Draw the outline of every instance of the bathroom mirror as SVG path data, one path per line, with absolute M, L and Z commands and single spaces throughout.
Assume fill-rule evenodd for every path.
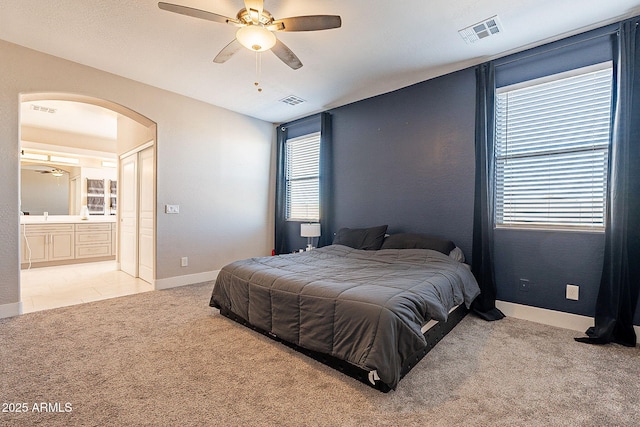
M 21 164 L 21 206 L 20 210 L 26 214 L 33 215 L 43 215 L 45 211 L 50 215 L 70 215 L 70 173 L 62 168 L 47 165 L 29 164 Z

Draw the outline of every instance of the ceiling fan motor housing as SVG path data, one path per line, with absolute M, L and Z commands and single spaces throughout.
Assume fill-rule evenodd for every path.
M 255 24 L 264 26 L 269 25 L 274 21 L 273 17 L 267 10 L 263 10 L 259 16 L 257 15 L 257 11 L 248 11 L 245 7 L 239 11 L 237 15 L 237 19 L 240 23 L 245 24 Z M 257 22 L 253 20 L 253 16 L 258 16 Z

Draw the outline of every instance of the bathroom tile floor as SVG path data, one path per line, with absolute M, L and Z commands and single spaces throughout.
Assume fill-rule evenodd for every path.
M 34 268 L 21 270 L 21 294 L 23 306 L 23 313 L 27 313 L 116 297 L 154 290 L 152 285 L 138 278 L 133 277 L 117 269 L 116 261 L 102 261 L 104 262 L 76 264 L 48 267 Z

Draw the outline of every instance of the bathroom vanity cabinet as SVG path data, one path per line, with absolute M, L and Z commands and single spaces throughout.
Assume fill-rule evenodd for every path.
M 91 261 L 115 259 L 115 245 L 116 225 L 115 221 L 87 221 L 68 219 L 52 220 L 50 216 L 48 221 L 25 223 L 21 224 L 21 264 L 23 268 Z

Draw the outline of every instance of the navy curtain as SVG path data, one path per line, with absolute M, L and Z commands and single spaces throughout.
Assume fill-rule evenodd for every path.
M 640 287 L 640 53 L 638 31 L 638 18 L 621 23 L 618 33 L 614 37 L 614 114 L 609 163 L 609 180 L 607 200 L 604 264 L 595 312 L 595 325 L 586 331 L 587 337 L 576 338 L 577 341 L 598 344 L 614 342 L 629 346 L 636 346 L 636 336 L 633 325 Z
M 493 63 L 486 63 L 476 67 L 476 114 L 475 125 L 476 129 L 475 138 L 475 191 L 472 260 L 472 270 L 480 286 L 481 294 L 474 300 L 472 308 L 475 313 L 487 320 L 499 320 L 505 316 L 495 305 L 496 291 L 493 257 L 494 199 L 494 153 L 495 79 L 495 68 Z
M 288 229 L 286 219 L 286 188 L 284 164 L 284 149 L 285 143 L 288 137 L 288 128 L 281 124 L 277 129 L 276 187 L 275 214 L 275 246 L 274 250 L 275 254 L 289 253 L 288 234 Z
M 332 212 L 333 208 L 332 191 L 332 127 L 331 116 L 328 112 L 321 113 L 321 134 L 320 157 L 320 213 L 321 235 L 318 242 L 318 247 L 326 246 L 331 244 L 333 240 L 333 233 L 331 220 L 333 217 Z

